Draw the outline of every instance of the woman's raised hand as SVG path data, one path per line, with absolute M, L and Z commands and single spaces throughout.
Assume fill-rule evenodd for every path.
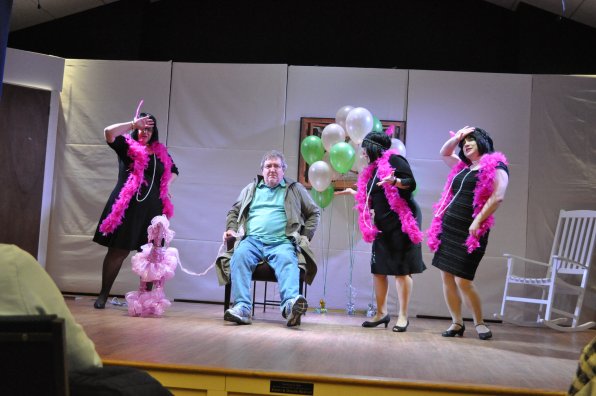
M 135 117 L 132 123 L 133 130 L 134 129 L 139 129 L 141 130 L 147 128 L 152 128 L 155 126 L 152 118 L 148 116 L 144 116 L 144 117 L 137 118 Z
M 458 142 L 463 140 L 466 136 L 473 132 L 475 128 L 474 127 L 466 126 L 465 127 L 459 130 L 458 131 L 454 136 L 457 140 Z

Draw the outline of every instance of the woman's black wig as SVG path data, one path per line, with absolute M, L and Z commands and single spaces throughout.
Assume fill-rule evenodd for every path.
M 463 148 L 466 138 L 472 138 L 476 141 L 478 149 L 479 154 L 481 155 L 494 152 L 494 148 L 492 139 L 486 131 L 480 128 L 475 127 L 473 132 L 469 134 L 463 139 L 458 143 L 460 150 L 458 155 L 461 160 L 469 166 L 472 162 L 465 156 Z
M 366 136 L 362 142 L 361 146 L 365 151 L 370 160 L 371 163 L 375 161 L 383 155 L 386 150 L 390 149 L 391 145 L 391 140 L 389 136 L 384 133 L 380 132 L 369 132 Z
M 151 119 L 152 119 L 154 124 L 153 129 L 152 135 L 149 141 L 148 140 L 148 144 L 159 141 L 159 135 L 158 131 L 156 118 L 152 114 L 143 112 L 139 114 L 139 118 L 145 117 L 147 116 Z M 133 139 L 138 141 L 138 129 L 135 129 L 132 133 L 131 135 Z

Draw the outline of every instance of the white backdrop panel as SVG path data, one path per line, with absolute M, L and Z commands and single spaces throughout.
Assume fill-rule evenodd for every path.
M 166 291 L 168 298 L 172 298 L 196 301 L 212 301 L 223 302 L 224 298 L 224 287 L 219 287 L 216 272 L 212 269 L 203 276 L 192 276 L 185 273 L 178 268 L 175 277 L 168 282 Z M 186 269 L 196 273 L 202 273 L 211 265 L 221 242 L 219 241 L 211 241 L 180 239 L 176 239 L 174 243 L 179 252 L 182 264 Z
M 151 113 L 156 117 L 161 141 L 165 142 L 167 138 L 168 112 L 168 103 L 170 84 L 171 62 L 114 61 L 96 60 L 70 60 L 66 61 L 64 84 L 61 100 L 67 129 L 65 132 L 66 144 L 99 144 L 112 151 L 105 143 L 103 129 L 110 124 L 132 120 L 139 101 L 143 98 L 144 104 L 141 110 Z
M 528 212 L 528 257 L 544 261 L 548 260 L 553 240 L 558 214 L 561 209 L 570 210 L 582 209 L 587 210 L 596 210 L 596 134 L 593 129 L 596 124 L 596 76 L 535 76 L 532 95 L 532 129 L 530 155 L 531 162 L 530 173 L 531 183 Z M 596 272 L 593 260 L 588 283 L 588 289 L 585 296 L 580 323 L 596 319 Z
M 103 257 L 106 251 L 92 241 L 88 235 L 70 235 L 50 234 L 49 244 L 52 248 L 48 255 L 48 262 L 65 263 L 59 268 L 64 269 L 68 267 L 68 271 L 59 272 L 55 269 L 50 272 L 52 277 L 58 284 L 61 291 L 73 293 L 98 293 L 101 286 L 101 269 Z M 112 294 L 123 294 L 138 288 L 138 275 L 132 272 L 130 260 L 131 254 L 124 262 L 112 289 Z
M 478 126 L 488 131 L 494 141 L 496 149 L 505 153 L 511 163 L 527 164 L 528 160 L 531 91 L 532 77 L 526 75 L 450 72 L 442 71 L 422 71 L 412 70 L 410 74 L 410 86 L 408 96 L 408 131 L 418 134 L 424 134 L 425 139 L 419 139 L 409 142 L 408 155 L 414 158 L 437 159 L 441 144 L 449 137 L 448 130 L 456 131 L 466 125 Z
M 282 151 L 287 69 L 285 65 L 202 64 L 174 63 L 172 77 L 171 110 L 170 129 L 172 133 L 167 145 L 191 148 L 255 150 L 261 152 L 273 147 Z
M 535 76 L 532 97 L 532 131 L 530 156 L 531 160 L 530 174 L 532 182 L 529 199 L 532 204 L 528 209 L 528 253 L 530 257 L 544 261 L 549 256 L 559 211 L 579 209 L 596 210 L 596 134 L 593 129 L 596 124 L 596 77 L 564 76 Z

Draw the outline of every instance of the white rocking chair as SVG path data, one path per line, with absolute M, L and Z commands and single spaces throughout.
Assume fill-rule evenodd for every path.
M 569 211 L 561 210 L 559 216 L 549 263 L 545 263 L 505 253 L 508 267 L 502 304 L 500 314 L 495 315 L 505 321 L 524 326 L 529 326 L 545 325 L 553 329 L 563 331 L 575 331 L 586 330 L 596 325 L 596 322 L 592 321 L 579 325 L 578 323 L 588 279 L 589 268 L 593 253 L 596 236 L 596 211 L 583 210 Z M 525 322 L 505 318 L 505 310 L 507 301 L 513 301 L 540 305 L 536 322 Z M 531 265 L 535 268 L 543 267 L 544 278 L 519 276 L 514 273 L 514 265 L 520 261 Z M 523 285 L 524 290 L 539 288 L 542 292 L 542 298 L 534 298 L 510 295 L 511 288 L 513 284 Z M 575 307 L 568 310 L 552 307 L 559 295 L 576 295 Z M 567 320 L 571 318 L 571 325 L 562 326 Z M 553 314 L 559 317 L 553 319 Z

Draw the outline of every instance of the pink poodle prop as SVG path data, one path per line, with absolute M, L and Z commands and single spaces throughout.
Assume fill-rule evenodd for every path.
M 163 316 L 164 310 L 172 304 L 166 297 L 163 289 L 165 281 L 170 279 L 174 276 L 176 267 L 180 263 L 178 250 L 168 246 L 176 233 L 169 229 L 169 221 L 164 214 L 153 218 L 148 229 L 148 244 L 142 246 L 142 251 L 135 254 L 132 258 L 132 270 L 140 276 L 140 285 L 138 291 L 127 292 L 125 297 L 127 302 L 129 315 L 145 317 L 154 316 Z

